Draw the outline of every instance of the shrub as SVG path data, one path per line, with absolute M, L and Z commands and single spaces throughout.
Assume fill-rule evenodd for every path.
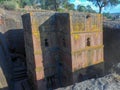
M 107 17 L 108 19 L 112 19 L 112 15 L 111 17 L 110 13 L 103 13 L 103 16 Z
M 12 1 L 4 1 L 2 5 L 4 9 L 11 10 L 16 10 L 14 9 L 18 8 L 18 4 L 16 2 Z
M 56 11 L 60 12 L 64 12 L 64 9 L 58 8 L 58 10 Z

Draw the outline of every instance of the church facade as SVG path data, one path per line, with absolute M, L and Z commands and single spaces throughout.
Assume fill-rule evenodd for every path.
M 27 68 L 29 79 L 34 90 L 44 90 L 50 88 L 56 88 L 65 86 L 73 84 L 76 82 L 79 82 L 84 80 L 101 76 L 104 72 L 104 68 L 103 41 L 102 19 L 102 15 L 100 14 L 81 13 L 75 12 L 66 13 L 48 12 L 31 12 L 22 16 L 23 21 L 24 33 L 25 43 Z

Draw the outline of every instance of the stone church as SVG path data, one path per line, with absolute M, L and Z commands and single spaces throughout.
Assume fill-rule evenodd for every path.
M 27 63 L 27 69 L 30 83 L 33 88 L 33 90 L 44 90 L 52 88 L 53 89 L 70 85 L 87 79 L 101 77 L 104 73 L 104 67 L 103 44 L 103 40 L 102 19 L 102 15 L 100 14 L 83 13 L 73 12 L 66 13 L 48 12 L 31 12 L 22 16 L 23 22 L 24 32 L 25 44 Z

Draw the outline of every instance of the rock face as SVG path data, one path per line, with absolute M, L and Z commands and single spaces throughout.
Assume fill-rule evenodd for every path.
M 27 83 L 27 74 L 25 62 L 25 58 L 24 41 L 23 30 L 21 16 L 21 12 L 14 11 L 10 11 L 2 10 L 5 12 L 1 12 L 1 9 L 0 12 L 0 90 L 19 90 L 17 89 L 21 90 L 25 89 L 26 90 L 31 90 L 25 88 L 27 87 L 25 83 Z
M 8 44 L 9 49 L 15 49 L 16 51 L 17 52 L 23 54 L 25 54 L 24 46 L 24 42 L 23 29 L 22 21 L 21 16 L 22 12 L 20 11 L 10 11 L 4 10 L 4 12 L 0 12 L 0 32 L 4 34 L 7 40 L 9 45 Z
M 119 21 L 114 20 L 116 21 L 104 21 L 104 29 L 106 28 L 109 29 L 107 28 L 114 30 L 112 29 L 116 30 L 116 29 L 120 30 L 120 23 L 119 25 L 120 21 L 118 20 Z
M 11 60 L 7 45 L 7 43 L 4 36 L 1 34 L 0 35 L 0 89 L 4 90 L 8 90 L 8 85 L 12 86 L 11 85 L 10 81 L 11 79 L 11 70 L 10 72 L 11 68 Z
M 119 25 L 120 21 L 105 21 L 104 24 L 104 32 L 103 30 L 104 36 L 103 35 L 104 45 L 104 57 L 105 63 L 106 73 L 109 73 L 115 71 L 116 72 L 116 68 L 114 68 L 119 62 L 120 64 L 120 51 L 119 53 L 120 49 L 120 46 L 119 48 L 120 42 L 120 23 Z M 118 71 L 118 69 L 117 68 L 117 72 L 119 72 L 120 72 L 120 71 Z
M 21 14 L 23 12 L 11 11 L 5 11 L 4 17 L 5 29 L 5 36 L 7 40 L 9 45 L 9 49 L 16 49 L 14 50 L 18 53 L 25 54 L 24 45 L 24 40 L 23 31 L 23 27 L 22 23 Z
M 25 62 L 25 56 L 15 51 L 16 52 L 10 52 L 8 48 L 8 44 L 6 40 L 6 39 L 3 34 L 0 33 L 0 90 L 30 90 L 27 78 L 27 74 Z
M 56 90 L 120 90 L 120 76 L 116 74 L 111 74 L 104 77 L 100 78 L 99 78 L 95 80 L 95 79 L 88 80 L 80 83 L 77 83 L 71 86 L 69 86 L 65 88 L 60 88 Z

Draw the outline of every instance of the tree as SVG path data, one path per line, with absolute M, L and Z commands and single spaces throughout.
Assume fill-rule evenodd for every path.
M 108 18 L 108 19 L 112 19 L 112 17 L 110 13 L 109 12 L 105 13 L 104 11 L 103 16 L 104 16 Z
M 14 0 L 0 0 L 0 7 L 8 10 L 14 10 L 19 8 L 19 7 L 18 3 Z
M 119 4 L 120 2 L 120 0 L 87 0 L 91 2 L 96 6 L 99 7 L 99 13 L 101 13 L 104 6 L 105 7 L 111 5 L 111 6 L 115 6 Z
M 5 0 L 0 0 L 0 4 L 1 3 Z
M 86 12 L 86 7 L 82 5 L 78 5 L 77 7 L 77 11 L 84 12 Z
M 96 11 L 92 9 L 93 8 L 89 5 L 87 5 L 86 8 L 86 12 L 92 13 L 96 13 Z
M 58 9 L 59 8 L 64 6 L 68 1 L 69 0 L 44 0 L 45 6 L 44 8 L 47 9 L 53 10 L 57 11 Z
M 82 12 L 87 12 L 92 13 L 96 13 L 96 11 L 92 9 L 90 5 L 85 6 L 81 5 L 78 5 L 77 7 L 77 11 Z
M 75 5 L 68 2 L 66 4 L 65 2 L 64 8 L 68 10 L 75 10 Z
M 27 5 L 32 5 L 32 4 L 31 0 L 21 0 L 20 4 L 21 2 L 21 7 L 23 7 L 23 8 Z

